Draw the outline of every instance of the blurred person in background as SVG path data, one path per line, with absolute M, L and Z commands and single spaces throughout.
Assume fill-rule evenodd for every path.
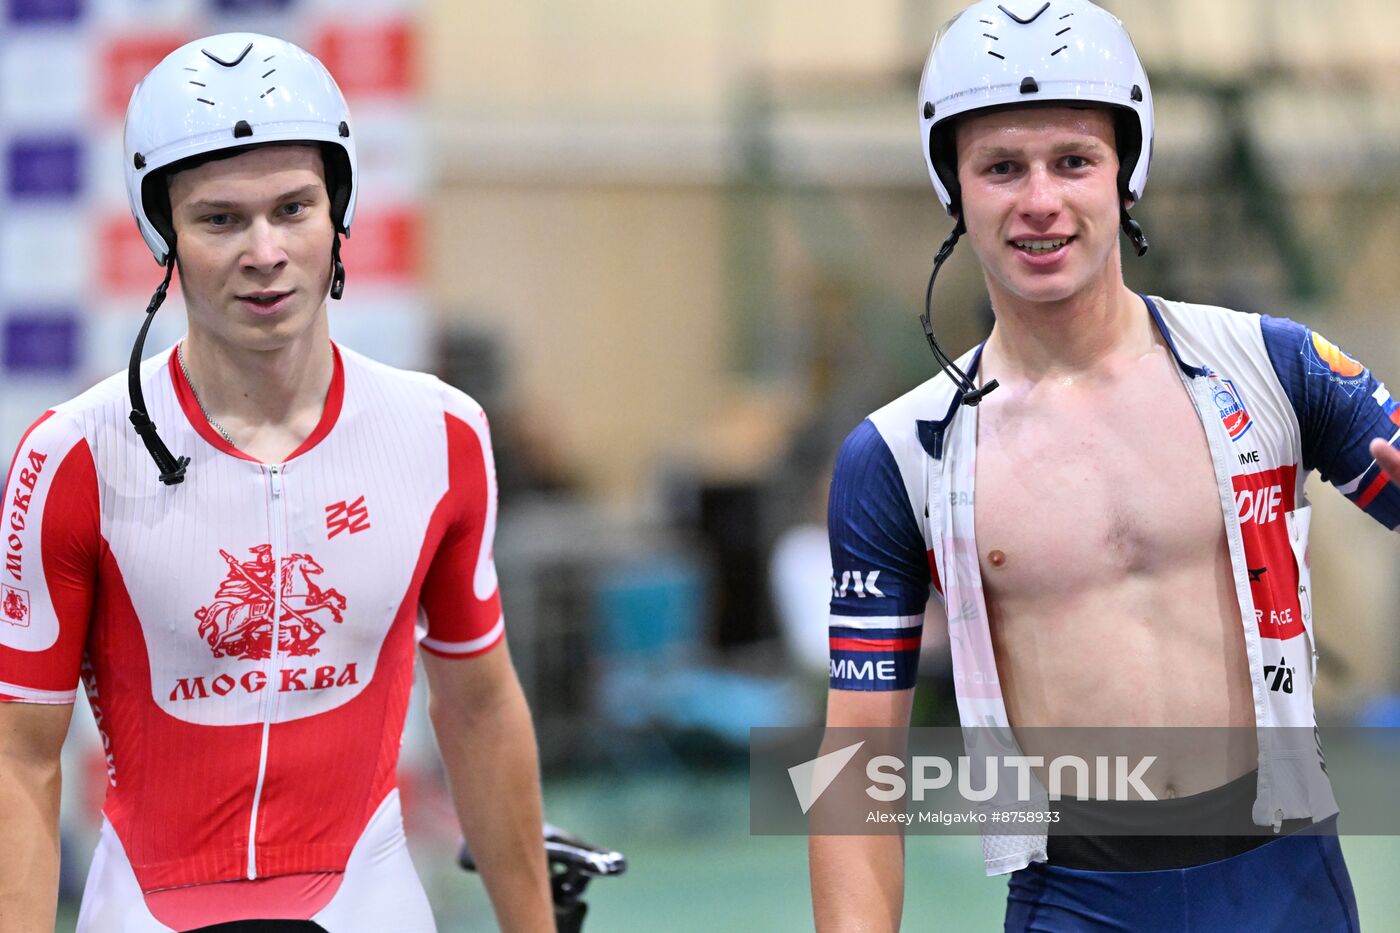
M 102 736 L 109 780 L 100 837 L 84 893 L 77 929 L 102 933 L 190 930 L 239 921 L 238 930 L 431 931 L 435 921 L 405 844 L 395 776 L 417 643 L 431 687 L 431 714 L 456 810 L 505 931 L 554 930 L 543 848 L 537 755 L 531 718 L 508 653 L 492 549 L 496 517 L 495 477 L 487 419 L 475 401 L 430 376 L 391 369 L 330 342 L 326 300 L 345 289 L 339 236 L 349 235 L 357 194 L 355 139 L 344 97 L 319 61 L 295 45 L 259 34 L 225 34 L 187 44 L 166 57 L 134 90 L 125 125 L 127 189 L 140 233 L 166 272 L 133 352 L 131 369 L 46 412 L 22 439 L 4 487 L 5 554 L 0 635 L 0 932 L 52 929 L 58 876 L 59 757 L 80 677 Z M 141 362 L 143 337 L 178 265 L 189 332 L 173 349 Z
M 832 603 L 828 727 L 907 727 L 929 586 L 948 609 L 959 709 L 963 727 L 1119 726 L 1236 727 L 1260 741 L 1209 762 L 1166 760 L 1149 777 L 1157 802 L 1133 802 L 1157 824 L 1217 813 L 1219 836 L 983 835 L 987 874 L 1010 874 L 1006 930 L 1198 930 L 1357 929 L 1357 912 L 1335 831 L 1336 806 L 1312 735 L 1313 637 L 1306 553 L 1309 511 L 1303 484 L 1312 469 L 1388 529 L 1400 527 L 1397 403 L 1363 365 L 1294 321 L 1136 295 L 1123 284 L 1119 228 L 1141 255 L 1148 241 L 1128 212 L 1143 193 L 1153 149 L 1152 92 L 1131 40 L 1118 19 L 1085 0 L 983 0 L 948 23 L 934 41 L 920 89 L 921 141 L 934 188 L 957 225 L 936 259 L 934 274 L 964 233 L 978 258 L 996 317 L 989 338 L 953 363 L 925 328 L 943 373 L 868 417 L 848 438 L 834 467 L 828 529 L 837 588 Z M 813 835 L 810 846 L 813 899 L 818 930 L 896 930 L 903 910 L 903 838 Z M 1086 803 L 1086 812 L 1117 826 L 1127 800 Z M 1299 732 L 1308 748 L 1279 748 Z

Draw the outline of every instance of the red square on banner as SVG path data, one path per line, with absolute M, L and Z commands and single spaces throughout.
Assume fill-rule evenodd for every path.
M 98 242 L 96 252 L 98 281 L 96 287 L 100 293 L 111 295 L 150 295 L 159 283 L 163 274 L 145 243 L 130 213 L 124 212 L 113 214 L 101 220 L 98 226 Z M 176 289 L 177 276 L 172 280 L 171 291 Z
M 352 225 L 352 236 L 342 242 L 342 257 L 350 284 L 359 280 L 403 280 L 418 276 L 420 251 L 419 246 L 420 217 L 417 209 L 405 207 L 382 211 L 372 214 L 357 214 Z
M 119 119 L 123 117 L 136 84 L 167 55 L 190 40 L 186 35 L 166 32 L 114 37 L 104 45 L 101 55 L 101 67 L 96 76 L 99 84 L 104 116 Z
M 362 95 L 405 95 L 416 87 L 416 38 L 407 20 L 386 22 L 327 26 L 319 35 L 313 50 L 332 75 L 345 95 L 350 98 Z

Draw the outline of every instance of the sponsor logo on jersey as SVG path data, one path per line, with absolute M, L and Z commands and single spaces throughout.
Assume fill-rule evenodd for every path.
M 851 658 L 831 658 L 830 663 L 830 677 L 835 680 L 852 681 L 895 681 L 897 677 L 896 661 L 891 659 L 879 660 L 866 659 L 858 660 Z
M 1261 638 L 1285 640 L 1295 637 L 1304 631 L 1299 593 L 1299 571 L 1288 533 L 1286 514 L 1294 509 L 1297 467 L 1290 465 L 1274 469 L 1234 476 L 1232 481 L 1243 543 L 1251 596 Z
M 1281 658 L 1278 665 L 1265 665 L 1264 670 L 1264 679 L 1271 691 L 1293 694 L 1293 680 L 1295 669 L 1286 665 L 1286 658 Z
M 1213 393 L 1213 398 L 1223 425 L 1232 441 L 1238 441 L 1252 426 L 1252 420 L 1246 409 L 1241 396 L 1232 380 L 1221 378 L 1217 383 Z
M 1305 362 L 1305 371 L 1310 376 L 1325 378 L 1340 386 L 1348 395 L 1363 390 L 1367 382 L 1367 373 L 1364 366 L 1317 333 L 1312 333 L 1310 341 L 1306 343 L 1301 351 Z
M 31 449 L 24 458 L 17 463 L 18 470 L 12 483 L 13 495 L 7 504 L 5 573 L 16 583 L 23 582 L 23 554 L 26 543 L 22 534 L 28 526 L 30 506 L 34 493 L 48 457 Z
M 859 599 L 868 596 L 881 597 L 885 595 L 878 587 L 876 582 L 881 572 L 877 570 L 868 572 L 856 571 L 844 571 L 839 581 L 833 576 L 831 580 L 832 584 L 832 593 L 834 598 L 844 598 L 849 592 L 853 592 Z
M 212 602 L 195 612 L 199 635 L 208 643 L 215 657 L 234 657 L 252 660 L 269 658 L 275 629 L 280 653 L 291 656 L 310 656 L 319 653 L 316 644 L 325 633 L 328 623 L 342 624 L 346 598 L 334 589 L 322 589 L 313 579 L 325 571 L 309 554 L 292 554 L 282 559 L 276 583 L 270 545 L 263 544 L 249 549 L 254 559 L 242 562 L 221 548 L 219 552 L 229 569 Z M 273 620 L 280 601 L 281 616 Z
M 25 628 L 30 626 L 30 599 L 27 591 L 5 584 L 0 584 L 0 618 L 10 625 Z
M 365 505 L 365 497 L 362 495 L 353 502 L 338 502 L 326 507 L 328 540 L 343 532 L 355 534 L 371 528 L 368 509 Z

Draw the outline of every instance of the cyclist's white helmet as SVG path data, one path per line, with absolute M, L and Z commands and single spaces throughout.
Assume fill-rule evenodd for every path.
M 279 141 L 322 143 L 332 217 L 339 232 L 348 235 L 356 203 L 356 152 L 347 103 L 335 82 L 322 63 L 305 50 L 282 39 L 251 33 L 227 33 L 190 42 L 168 55 L 135 87 L 127 112 L 124 131 L 126 185 L 131 208 L 144 239 L 159 264 L 165 265 L 173 242 L 162 171 L 187 159 Z
M 953 121 L 959 116 L 986 109 L 1058 101 L 1102 104 L 1121 109 L 1126 119 L 1118 120 L 1119 186 L 1124 198 L 1137 201 L 1145 189 L 1153 145 L 1154 124 L 1151 87 L 1131 39 L 1119 19 L 1087 0 L 980 0 L 945 25 L 936 36 L 922 76 L 919 99 L 921 136 L 927 168 L 941 203 L 951 215 L 960 212 L 955 152 L 952 135 Z

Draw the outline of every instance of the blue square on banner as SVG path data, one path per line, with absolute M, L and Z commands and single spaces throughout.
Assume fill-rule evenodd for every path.
M 8 190 L 11 197 L 17 199 L 59 197 L 76 197 L 81 186 L 82 156 L 80 142 L 75 136 L 15 138 L 10 144 L 7 155 Z
M 70 373 L 77 368 L 79 344 L 79 322 L 76 312 L 70 309 L 48 309 L 41 311 L 29 311 L 7 317 L 4 326 L 4 366 L 8 372 L 53 375 Z
M 293 5 L 294 0 L 213 0 L 212 6 L 216 11 L 226 13 L 278 12 L 286 10 Z
M 82 0 L 8 0 L 9 17 L 12 22 L 33 24 L 70 22 L 79 19 L 82 14 Z

